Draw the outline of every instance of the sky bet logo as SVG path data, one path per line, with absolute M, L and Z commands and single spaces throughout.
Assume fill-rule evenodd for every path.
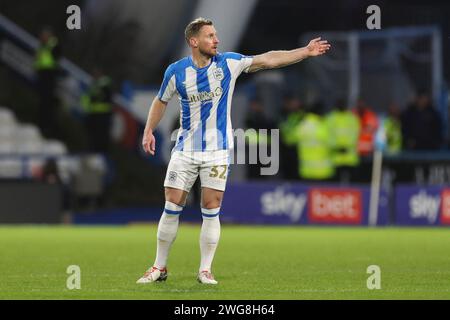
M 204 91 L 197 94 L 189 95 L 189 99 L 190 103 L 197 102 L 202 102 L 206 101 L 211 100 L 215 97 L 219 97 L 221 96 L 223 91 L 221 87 L 217 87 L 214 91 L 208 92 Z
M 316 223 L 361 224 L 362 220 L 362 195 L 359 190 L 347 189 L 310 189 L 308 196 L 308 215 L 309 221 Z
M 445 189 L 439 194 L 429 194 L 426 190 L 422 190 L 418 193 L 414 194 L 409 201 L 409 216 L 413 219 L 423 219 L 427 220 L 428 224 L 435 224 L 439 219 L 442 225 L 450 225 L 450 189 Z
M 297 222 L 300 220 L 301 216 L 306 204 L 307 198 L 305 194 L 297 194 L 290 192 L 286 192 L 283 187 L 277 187 L 275 191 L 271 192 L 266 192 L 262 194 L 261 198 L 262 214 L 268 216 L 285 215 L 289 217 L 292 222 Z
M 414 219 L 418 219 L 423 218 L 427 219 L 430 224 L 432 224 L 436 222 L 439 211 L 440 202 L 441 200 L 439 195 L 434 196 L 428 194 L 425 190 L 421 190 L 419 193 L 411 197 L 409 202 L 410 212 L 410 217 Z

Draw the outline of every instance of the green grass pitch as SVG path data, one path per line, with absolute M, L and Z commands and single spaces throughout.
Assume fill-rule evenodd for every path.
M 153 261 L 155 251 L 156 225 L 145 225 L 114 227 L 28 226 L 19 227 L 5 226 L 0 227 L 0 299 L 224 299 L 416 299 L 450 299 L 450 230 L 442 228 L 367 228 L 243 226 L 224 225 L 220 242 L 213 268 L 216 278 L 219 282 L 219 286 L 207 286 L 196 283 L 196 273 L 199 262 L 199 225 L 182 224 L 169 259 L 169 279 L 164 283 L 138 285 L 134 283 Z M 78 265 L 81 269 L 81 290 L 69 290 L 65 287 L 68 276 L 66 272 L 68 265 Z M 368 276 L 366 268 L 370 265 L 378 265 L 381 269 L 381 290 L 368 290 L 366 284 Z

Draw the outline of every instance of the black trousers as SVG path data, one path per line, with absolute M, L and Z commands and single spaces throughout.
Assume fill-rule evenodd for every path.
M 111 113 L 91 113 L 86 116 L 86 128 L 88 133 L 89 139 L 89 151 L 99 153 L 108 153 L 110 145 L 110 137 L 111 117 Z
M 37 72 L 37 88 L 39 97 L 38 122 L 38 126 L 40 127 L 41 131 L 45 137 L 53 137 L 57 136 L 57 111 L 58 113 L 57 105 L 56 88 L 57 74 L 57 70 L 43 70 Z

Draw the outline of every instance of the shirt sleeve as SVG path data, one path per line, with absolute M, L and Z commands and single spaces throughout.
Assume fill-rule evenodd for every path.
M 228 52 L 224 54 L 227 61 L 230 67 L 231 73 L 232 71 L 233 76 L 237 77 L 243 72 L 247 73 L 253 61 L 253 56 L 248 56 L 237 53 L 232 52 Z
M 175 79 L 175 75 L 171 67 L 169 66 L 166 71 L 164 75 L 164 78 L 157 96 L 162 101 L 167 103 L 172 97 L 174 94 L 176 90 Z
M 240 63 L 240 73 L 243 72 L 248 73 L 249 69 L 252 64 L 253 60 L 253 56 L 248 56 L 240 54 L 239 55 L 241 56 Z

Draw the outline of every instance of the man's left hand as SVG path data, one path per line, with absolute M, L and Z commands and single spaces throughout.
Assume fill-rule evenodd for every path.
M 321 37 L 314 39 L 310 41 L 306 48 L 307 48 L 309 56 L 311 57 L 313 56 L 317 56 L 321 55 L 325 53 L 329 50 L 331 46 L 328 42 L 327 40 L 321 40 Z

